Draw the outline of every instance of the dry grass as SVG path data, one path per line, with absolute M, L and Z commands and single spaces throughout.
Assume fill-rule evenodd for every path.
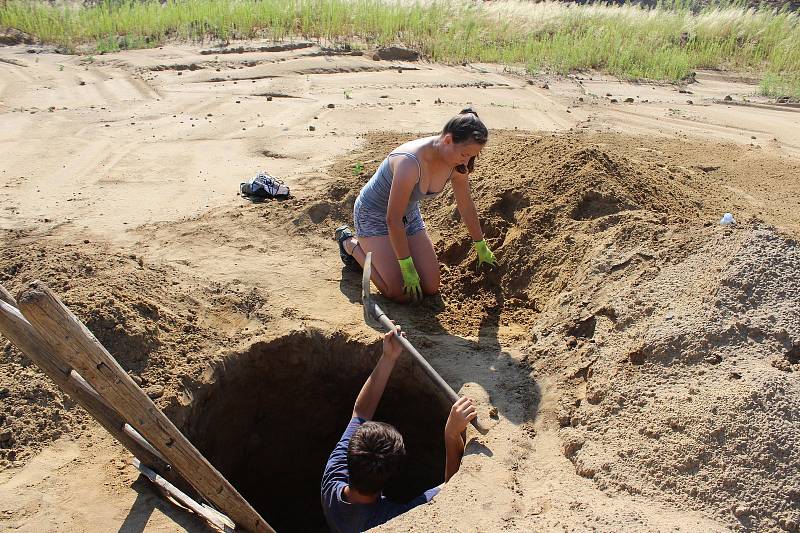
M 151 0 L 141 2 L 109 0 L 92 8 L 77 8 L 23 0 L 11 0 L 0 12 L 0 26 L 13 27 L 72 50 L 91 42 L 100 51 L 153 46 L 171 39 L 304 38 L 336 43 L 403 44 L 414 47 L 433 60 L 443 62 L 484 61 L 526 66 L 531 71 L 549 70 L 561 73 L 584 69 L 597 69 L 623 78 L 681 81 L 698 68 L 732 69 L 761 75 L 763 93 L 800 98 L 800 24 L 797 13 L 732 6 L 707 7 L 697 12 L 676 1 L 669 6 L 650 9 L 632 5 L 584 5 L 553 2 L 534 3 L 518 0 L 504 0 L 482 3 L 396 0 L 172 0 L 163 5 Z

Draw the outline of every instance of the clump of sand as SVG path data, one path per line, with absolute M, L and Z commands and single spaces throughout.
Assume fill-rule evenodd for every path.
M 414 309 L 390 307 L 390 316 L 402 316 L 408 329 L 442 336 L 451 335 L 514 344 L 522 355 L 504 371 L 521 373 L 495 402 L 518 402 L 514 440 L 527 450 L 514 462 L 515 495 L 526 502 L 526 484 L 539 460 L 537 428 L 557 433 L 561 452 L 574 466 L 574 476 L 609 494 L 643 495 L 678 510 L 698 511 L 732 528 L 797 530 L 799 485 L 797 458 L 800 343 L 800 259 L 793 236 L 800 227 L 798 213 L 779 201 L 787 190 L 772 179 L 798 166 L 781 158 L 739 146 L 597 134 L 555 135 L 497 131 L 481 156 L 472 182 L 475 199 L 488 241 L 503 265 L 498 270 L 476 272 L 468 235 L 459 222 L 451 191 L 424 205 L 424 213 L 442 265 L 442 295 Z M 266 294 L 245 282 L 213 283 L 91 243 L 60 244 L 8 234 L 0 264 L 0 282 L 15 290 L 34 277 L 46 280 L 170 414 L 184 417 L 203 368 L 238 338 L 248 321 L 271 322 Z M 192 219 L 140 229 L 152 241 L 205 239 L 223 253 L 244 254 L 252 247 L 252 228 L 267 228 L 330 245 L 319 253 L 336 262 L 336 245 L 330 238 L 334 226 L 351 222 L 353 199 L 387 152 L 413 135 L 375 133 L 367 136 L 365 147 L 336 162 L 329 170 L 332 184 L 320 192 L 285 202 L 219 208 Z M 3 354 L 0 384 L 5 395 L 3 428 L 13 436 L 13 446 L 3 445 L 4 460 L 21 464 L 29 453 L 64 432 L 74 432 L 83 421 L 78 411 L 12 348 Z M 537 413 L 532 381 L 545 381 L 559 408 Z M 345 273 L 340 281 L 341 291 L 356 300 L 360 280 Z M 716 223 L 723 210 L 735 212 L 740 225 L 724 228 Z M 532 528 L 543 525 L 536 512 L 521 518 Z M 469 378 L 471 370 L 458 367 L 452 371 Z M 754 168 L 763 180 L 753 182 Z

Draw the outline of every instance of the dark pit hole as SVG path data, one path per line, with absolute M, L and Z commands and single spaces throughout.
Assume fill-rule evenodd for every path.
M 225 476 L 272 527 L 279 531 L 327 531 L 320 504 L 320 482 L 325 463 L 348 423 L 356 396 L 378 359 L 380 347 L 349 341 L 340 335 L 328 336 L 315 332 L 297 332 L 270 342 L 257 343 L 245 352 L 228 356 L 214 371 L 208 382 L 196 392 L 185 423 L 185 433 L 213 465 Z M 403 434 L 408 456 L 405 467 L 383 492 L 386 496 L 399 501 L 406 501 L 443 481 L 444 465 L 443 429 L 450 406 L 419 368 L 404 354 L 396 365 L 374 419 L 393 424 Z

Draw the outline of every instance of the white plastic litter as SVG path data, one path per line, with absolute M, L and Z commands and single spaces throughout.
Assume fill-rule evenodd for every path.
M 736 221 L 731 213 L 724 213 L 723 217 L 720 219 L 719 223 L 722 225 L 727 225 L 736 224 Z

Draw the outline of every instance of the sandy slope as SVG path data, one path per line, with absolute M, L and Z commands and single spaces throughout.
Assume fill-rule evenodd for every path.
M 206 394 L 226 362 L 252 357 L 254 342 L 279 342 L 292 331 L 315 331 L 368 349 L 376 335 L 362 323 L 357 276 L 342 270 L 328 234 L 349 216 L 353 195 L 389 148 L 413 132 L 433 132 L 464 105 L 474 105 L 496 134 L 480 160 L 474 186 L 487 234 L 506 266 L 493 276 L 472 273 L 465 239 L 447 194 L 425 210 L 443 267 L 443 296 L 419 308 L 387 307 L 447 380 L 480 401 L 485 419 L 492 405 L 500 413 L 489 436 L 473 436 L 461 473 L 433 503 L 385 526 L 396 531 L 665 530 L 789 529 L 798 528 L 797 412 L 798 302 L 796 247 L 790 236 L 800 233 L 798 169 L 800 113 L 753 96 L 754 86 L 705 72 L 682 93 L 676 87 L 621 83 L 595 75 L 531 80 L 494 65 L 447 67 L 422 63 L 401 64 L 307 48 L 274 52 L 219 53 L 200 46 L 176 46 L 88 58 L 57 55 L 44 48 L 0 47 L 0 227 L 3 231 L 0 283 L 15 291 L 37 276 L 46 279 L 175 420 L 191 434 L 198 413 L 192 399 Z M 0 525 L 21 530 L 197 530 L 203 526 L 164 502 L 125 465 L 125 452 L 10 348 L 0 359 L 1 429 L 11 434 L 0 446 Z M 237 185 L 262 168 L 290 183 L 295 198 L 283 203 L 248 204 L 236 195 Z M 734 211 L 742 226 L 725 231 L 714 223 L 725 209 Z M 308 404 L 291 406 L 301 417 Z

